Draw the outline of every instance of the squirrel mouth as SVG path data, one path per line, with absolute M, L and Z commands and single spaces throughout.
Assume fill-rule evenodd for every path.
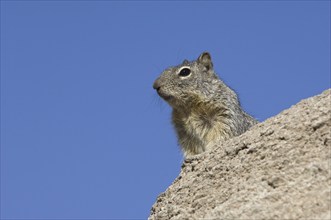
M 157 91 L 158 95 L 164 99 L 166 101 L 168 101 L 172 99 L 173 97 L 173 96 L 166 94 L 159 89 Z

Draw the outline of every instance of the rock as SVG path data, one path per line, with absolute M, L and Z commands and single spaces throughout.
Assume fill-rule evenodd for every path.
M 242 135 L 227 141 L 219 146 L 215 146 L 213 150 L 187 159 L 183 162 L 181 173 L 169 188 L 157 198 L 156 202 L 151 209 L 150 220 L 159 219 L 296 219 L 331 219 L 331 102 L 330 89 L 317 96 L 304 100 L 275 116 L 255 126 Z

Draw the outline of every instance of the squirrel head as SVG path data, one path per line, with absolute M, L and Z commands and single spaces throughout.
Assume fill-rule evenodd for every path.
M 197 60 L 191 61 L 185 60 L 179 65 L 172 67 L 167 68 L 156 80 L 153 85 L 153 87 L 162 98 L 166 101 L 174 108 L 180 108 L 184 106 L 195 104 L 197 104 L 193 102 L 202 102 L 211 98 L 216 91 L 217 91 L 215 87 L 219 86 L 219 79 L 213 69 L 213 65 L 210 54 L 207 52 L 203 52 L 198 58 Z

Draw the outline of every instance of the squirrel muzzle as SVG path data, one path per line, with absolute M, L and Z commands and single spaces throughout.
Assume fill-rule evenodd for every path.
M 164 90 L 163 90 L 161 85 L 158 79 L 154 82 L 153 87 L 156 91 L 157 91 L 158 95 L 164 99 L 165 101 L 169 101 L 172 97 L 172 96 L 164 92 Z

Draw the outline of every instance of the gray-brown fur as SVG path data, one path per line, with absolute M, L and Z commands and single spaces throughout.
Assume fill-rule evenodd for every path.
M 243 111 L 238 100 L 236 93 L 227 86 L 217 75 L 213 69 L 213 65 L 210 54 L 204 51 L 197 60 L 190 62 L 186 60 L 180 65 L 168 68 L 164 71 L 154 83 L 153 88 L 157 90 L 158 94 L 173 108 L 172 117 L 172 122 L 175 128 L 179 142 L 185 157 L 201 153 L 230 138 L 242 134 L 252 126 L 258 122 L 255 119 Z

